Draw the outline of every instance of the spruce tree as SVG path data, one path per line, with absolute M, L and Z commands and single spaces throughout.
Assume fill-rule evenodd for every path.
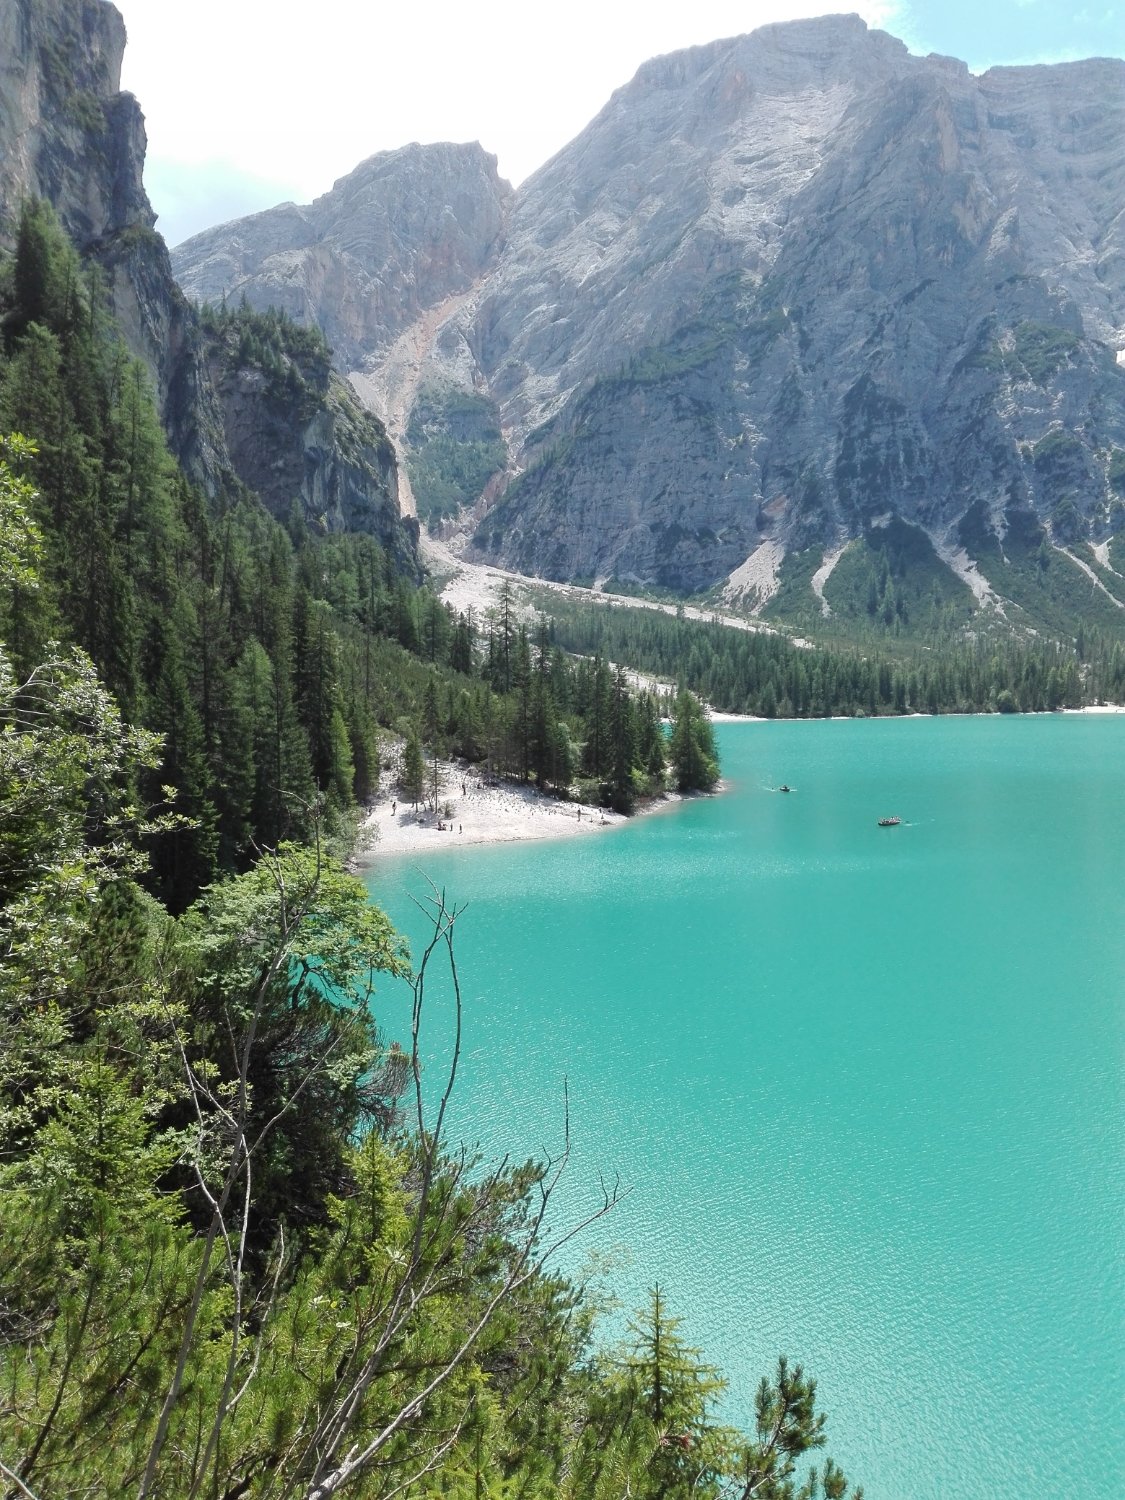
M 421 747 L 416 732 L 412 729 L 408 736 L 404 747 L 402 768 L 399 785 L 404 799 L 408 798 L 415 807 L 422 798 L 425 785 L 425 770 Z
M 718 1370 L 703 1359 L 700 1350 L 686 1343 L 680 1333 L 682 1319 L 670 1315 L 659 1284 L 650 1290 L 648 1304 L 629 1321 L 627 1342 L 622 1364 L 638 1393 L 640 1406 L 651 1424 L 656 1439 L 641 1493 L 649 1500 L 687 1500 L 700 1493 L 709 1493 L 708 1483 L 721 1469 L 721 1450 L 710 1419 L 713 1401 L 726 1387 Z
M 678 695 L 675 703 L 669 753 L 677 789 L 682 792 L 699 790 L 712 791 L 718 780 L 718 767 L 711 724 L 701 705 L 692 693 L 683 688 Z

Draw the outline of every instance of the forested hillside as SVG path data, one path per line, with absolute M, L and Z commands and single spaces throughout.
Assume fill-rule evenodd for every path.
M 568 661 L 539 634 L 534 642 L 506 603 L 492 622 L 455 619 L 428 588 L 415 585 L 412 559 L 389 555 L 370 533 L 313 529 L 295 495 L 287 526 L 272 518 L 255 494 L 233 481 L 213 504 L 183 477 L 167 454 L 142 366 L 128 358 L 107 319 L 97 288 L 42 203 L 26 209 L 3 289 L 5 358 L 0 376 L 0 430 L 25 434 L 35 447 L 20 463 L 37 492 L 36 515 L 46 546 L 43 588 L 11 590 L 2 619 L 18 671 L 31 671 L 50 639 L 68 638 L 86 650 L 125 718 L 163 735 L 162 759 L 145 786 L 150 802 L 172 802 L 185 821 L 152 847 L 154 890 L 176 911 L 218 874 L 247 868 L 257 848 L 308 835 L 318 807 L 329 837 L 345 842 L 379 778 L 379 726 L 551 788 L 563 790 L 582 772 L 602 799 L 628 809 L 636 795 L 663 785 L 662 740 L 653 700 L 635 698 L 601 666 Z M 316 403 L 329 360 L 321 337 L 272 314 L 208 313 L 203 329 L 235 364 L 299 402 Z
M 9 1496 L 398 1496 L 844 1496 L 850 1488 L 830 1459 L 818 1475 L 803 1462 L 824 1441 L 813 1381 L 781 1361 L 740 1429 L 719 1419 L 720 1377 L 682 1337 L 657 1288 L 618 1348 L 596 1340 L 596 1299 L 552 1273 L 549 1257 L 581 1224 L 547 1227 L 569 1152 L 565 1115 L 554 1159 L 487 1170 L 443 1131 L 456 1072 L 424 1084 L 418 1059 L 428 991 L 439 963 L 456 984 L 455 909 L 435 900 L 431 943 L 413 958 L 339 858 L 378 770 L 380 724 L 556 786 L 583 768 L 608 799 L 625 800 L 665 771 L 653 700 L 633 698 L 603 659 L 577 664 L 518 624 L 506 600 L 485 633 L 413 584 L 369 535 L 313 534 L 299 513 L 286 528 L 240 487 L 208 502 L 169 460 L 142 368 L 124 354 L 98 291 L 44 205 L 30 203 L 2 281 L 0 520 L 0 1375 L 0 1470 Z M 318 351 L 282 320 L 238 314 L 212 336 L 246 338 L 245 360 L 291 383 L 297 354 Z M 670 750 L 680 779 L 715 777 L 706 723 L 684 693 Z M 386 1039 L 378 1027 L 383 975 L 411 976 L 416 1005 L 409 1035 Z M 595 1216 L 611 1211 L 622 1187 L 609 1186 Z
M 721 711 L 785 718 L 920 713 L 1010 712 L 1051 711 L 1101 703 L 1120 703 L 1125 696 L 1125 646 L 1118 637 L 1083 628 L 1073 642 L 998 634 L 975 636 L 938 632 L 923 641 L 874 632 L 861 642 L 841 641 L 826 649 L 764 631 L 753 631 L 625 605 L 609 608 L 556 597 L 552 603 L 552 637 L 568 651 L 604 653 L 657 676 L 680 681 Z

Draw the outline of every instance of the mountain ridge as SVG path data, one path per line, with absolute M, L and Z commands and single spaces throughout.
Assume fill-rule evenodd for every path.
M 1120 530 L 1125 425 L 1125 233 L 1125 168 L 1117 142 L 1125 135 L 1125 63 L 1110 59 L 973 74 L 958 59 L 913 57 L 899 40 L 849 16 L 783 23 L 646 62 L 575 139 L 510 196 L 490 199 L 501 221 L 447 318 L 419 339 L 405 405 L 457 390 L 491 404 L 509 454 L 476 499 L 470 555 L 550 578 L 616 578 L 632 585 L 702 592 L 718 587 L 759 610 L 779 591 L 786 558 L 815 545 L 826 559 L 889 514 L 922 529 L 943 566 L 960 557 L 959 577 L 986 576 L 976 598 L 1008 597 L 993 560 L 965 549 L 1000 550 L 1013 515 L 1030 515 L 1056 553 L 1082 547 L 1082 565 L 1103 569 L 1097 551 Z M 340 357 L 354 384 L 392 403 L 381 343 Z M 411 290 L 424 314 L 398 336 L 432 319 L 444 285 Z M 230 294 L 269 298 L 269 276 L 249 275 Z M 173 262 L 187 289 L 198 290 L 189 241 Z M 429 222 L 449 198 L 449 178 L 436 173 Z M 411 464 L 408 409 L 391 432 Z M 408 166 L 415 192 L 421 158 L 445 148 L 419 147 Z M 327 322 L 308 285 L 307 317 Z M 403 244 L 401 267 L 418 265 L 416 247 Z M 987 549 L 970 518 L 983 512 Z

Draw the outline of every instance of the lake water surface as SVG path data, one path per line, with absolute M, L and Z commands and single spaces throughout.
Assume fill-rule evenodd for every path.
M 567 1254 L 572 1268 L 592 1249 L 625 1248 L 613 1284 L 631 1306 L 659 1279 L 689 1338 L 730 1376 L 729 1416 L 750 1425 L 755 1384 L 783 1351 L 817 1376 L 833 1454 L 872 1500 L 1105 1500 L 1125 1494 L 1125 717 L 1034 716 L 719 725 L 718 738 L 729 793 L 686 803 L 594 838 L 450 852 L 426 861 L 424 872 L 467 908 L 457 949 L 466 997 L 466 1051 L 453 1129 L 492 1151 L 534 1154 L 561 1143 L 566 1078 L 574 1149 L 559 1224 L 589 1201 L 600 1173 L 621 1175 L 632 1195 Z M 368 876 L 373 895 L 417 944 L 425 926 L 411 900 L 426 890 L 416 860 L 382 861 Z M 380 1016 L 391 1036 L 405 1032 L 405 998 L 385 989 Z M 448 1008 L 436 1003 L 430 1044 L 436 1070 Z M 880 830 L 876 818 L 893 812 L 904 826 Z

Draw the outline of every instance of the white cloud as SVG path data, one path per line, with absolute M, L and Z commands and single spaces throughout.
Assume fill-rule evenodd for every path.
M 477 140 L 498 156 L 501 173 L 517 183 L 573 137 L 647 57 L 779 21 L 824 13 L 825 0 L 705 0 L 624 4 L 619 0 L 578 0 L 551 10 L 519 0 L 437 0 L 379 5 L 353 0 L 321 0 L 314 6 L 292 0 L 194 0 L 190 18 L 166 0 L 116 0 L 130 30 L 123 85 L 136 93 L 147 115 L 150 143 L 150 189 L 158 211 L 178 172 L 222 162 L 228 187 L 244 176 L 278 185 L 278 196 L 307 201 L 370 154 L 415 140 Z M 873 24 L 892 28 L 899 0 L 852 0 L 847 6 Z M 215 221 L 233 211 L 226 205 L 192 227 Z

